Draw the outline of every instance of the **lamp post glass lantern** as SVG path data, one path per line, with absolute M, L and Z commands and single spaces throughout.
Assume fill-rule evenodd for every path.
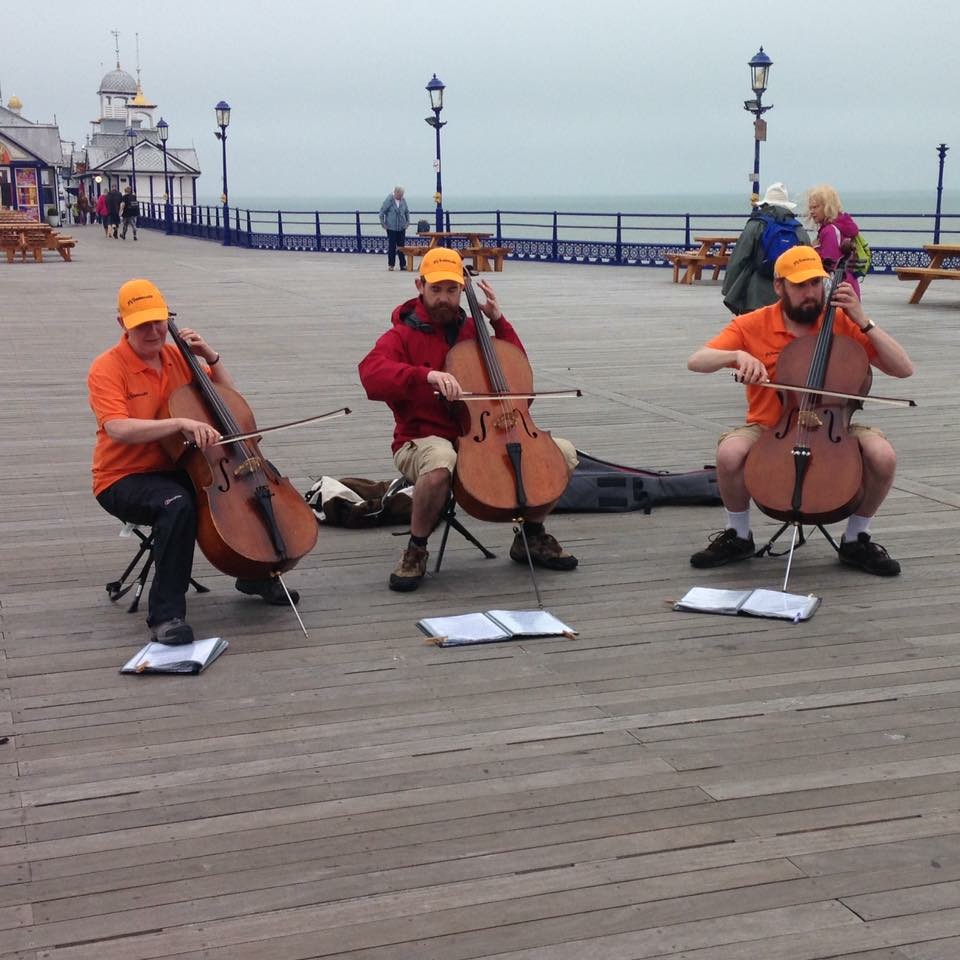
M 167 142 L 169 135 L 169 124 L 161 117 L 157 124 L 157 130 L 163 154 L 164 184 L 164 213 L 165 231 L 168 235 L 172 233 L 172 195 L 171 184 L 168 174 L 167 151 Z
M 131 166 L 132 168 L 131 185 L 133 193 L 136 194 L 136 182 L 135 150 L 137 133 L 133 128 L 127 128 L 126 135 L 130 143 Z
M 772 108 L 772 104 L 766 106 L 762 105 L 762 97 L 767 88 L 772 61 L 761 46 L 758 52 L 748 63 L 751 73 L 751 88 L 756 98 L 744 101 L 744 109 L 754 115 L 754 162 L 751 174 L 753 199 L 759 200 L 760 176 L 760 142 L 766 139 L 766 123 L 761 119 L 763 114 Z
M 231 245 L 229 218 L 228 188 L 227 173 L 226 148 L 227 130 L 230 120 L 231 106 L 222 100 L 215 105 L 216 120 L 220 130 L 214 134 L 221 140 L 222 152 L 222 193 L 221 200 L 223 207 L 223 245 Z
M 434 197 L 436 205 L 435 230 L 439 232 L 443 231 L 442 183 L 440 133 L 441 127 L 447 122 L 439 120 L 443 105 L 443 94 L 445 86 L 434 73 L 426 87 L 430 100 L 430 108 L 435 116 L 425 118 L 426 122 L 435 129 L 436 157 L 435 161 L 436 175 L 436 188 Z

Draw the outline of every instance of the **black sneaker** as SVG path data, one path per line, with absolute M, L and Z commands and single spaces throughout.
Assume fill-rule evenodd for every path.
M 191 627 L 182 618 L 173 618 L 151 627 L 151 641 L 167 645 L 185 645 L 194 643 L 194 635 Z
M 744 560 L 754 556 L 756 552 L 752 533 L 746 538 L 739 537 L 734 529 L 729 529 L 710 535 L 710 543 L 705 549 L 693 554 L 690 558 L 691 566 L 698 568 L 710 568 Z
M 261 580 L 237 578 L 235 586 L 239 592 L 249 595 L 259 596 L 267 603 L 273 605 L 286 605 L 289 601 L 282 585 L 276 577 L 269 577 Z M 300 595 L 298 591 L 290 589 L 290 599 L 295 606 L 299 603 Z
M 578 559 L 564 550 L 564 549 L 553 536 L 544 531 L 536 534 L 527 534 L 527 542 L 529 546 L 530 558 L 535 565 L 554 570 L 567 571 L 575 569 L 578 565 Z M 522 535 L 518 532 L 515 537 L 508 554 L 515 563 L 527 564 L 527 555 Z
M 901 570 L 900 564 L 895 560 L 891 558 L 885 548 L 879 544 L 872 541 L 869 534 L 861 531 L 856 540 L 850 541 L 842 540 L 838 552 L 841 563 L 858 568 L 868 573 L 879 576 L 895 576 L 900 574 Z

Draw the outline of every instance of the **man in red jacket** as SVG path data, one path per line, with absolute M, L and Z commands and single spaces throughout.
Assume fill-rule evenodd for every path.
M 446 354 L 455 343 L 476 338 L 474 322 L 459 306 L 464 284 L 462 257 L 454 250 L 437 247 L 424 254 L 416 285 L 420 295 L 395 308 L 391 326 L 359 365 L 360 378 L 369 398 L 386 402 L 396 417 L 392 448 L 397 469 L 414 484 L 410 540 L 388 583 L 392 590 L 407 591 L 416 589 L 425 575 L 428 555 L 427 542 L 449 497 L 456 458 L 454 443 L 461 432 L 450 405 L 463 395 L 456 378 L 444 370 Z M 542 526 L 548 510 L 525 519 L 524 528 L 532 562 L 553 570 L 573 570 L 577 562 Z M 492 287 L 481 279 L 476 283 L 486 298 L 480 309 L 491 322 L 495 336 L 523 349 L 517 334 L 501 312 Z M 554 438 L 571 473 L 578 463 L 575 448 L 569 441 Z M 518 532 L 510 551 L 511 558 L 520 564 L 528 560 L 522 537 Z

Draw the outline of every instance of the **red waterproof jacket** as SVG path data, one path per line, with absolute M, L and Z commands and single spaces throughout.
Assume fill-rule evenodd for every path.
M 449 405 L 436 395 L 426 378 L 430 371 L 444 369 L 446 355 L 453 343 L 474 339 L 476 332 L 473 319 L 464 315 L 460 326 L 449 331 L 453 342 L 448 342 L 444 329 L 435 327 L 429 319 L 418 296 L 397 307 L 392 314 L 392 327 L 380 337 L 374 347 L 359 364 L 360 379 L 370 400 L 387 402 L 394 415 L 396 424 L 392 449 L 395 453 L 405 442 L 430 436 L 439 436 L 454 441 L 461 432 Z M 502 315 L 492 326 L 496 337 L 524 349 L 511 324 Z

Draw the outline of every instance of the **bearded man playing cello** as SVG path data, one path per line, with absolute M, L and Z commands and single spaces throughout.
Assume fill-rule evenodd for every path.
M 146 279 L 132 279 L 121 286 L 118 295 L 118 322 L 123 332 L 118 343 L 93 361 L 88 374 L 89 402 L 98 422 L 93 461 L 93 492 L 102 508 L 125 523 L 151 525 L 153 532 L 154 577 L 148 599 L 148 624 L 153 641 L 173 645 L 193 643 L 192 628 L 185 622 L 186 596 L 191 577 L 197 524 L 194 490 L 188 474 L 178 470 L 159 441 L 179 435 L 203 450 L 221 439 L 217 430 L 207 421 L 161 416 L 167 400 L 175 389 L 191 381 L 191 371 L 176 346 L 167 342 L 169 310 L 158 288 Z M 219 355 L 195 330 L 184 328 L 179 333 L 192 353 L 206 362 L 206 371 L 214 384 L 234 388 L 234 383 Z M 243 593 L 257 595 L 273 605 L 288 603 L 282 586 L 273 578 L 265 581 L 237 579 L 236 588 Z M 300 595 L 291 589 L 289 598 L 296 604 Z
M 706 374 L 730 367 L 747 386 L 747 423 L 720 436 L 717 451 L 718 486 L 727 515 L 726 529 L 712 536 L 709 545 L 689 558 L 694 567 L 707 568 L 748 559 L 756 553 L 750 522 L 750 496 L 744 478 L 746 458 L 763 431 L 777 424 L 782 404 L 775 390 L 756 385 L 776 379 L 776 365 L 781 352 L 793 339 L 816 334 L 825 315 L 826 302 L 824 281 L 828 276 L 816 251 L 807 246 L 795 246 L 779 256 L 774 267 L 774 287 L 778 302 L 738 317 L 690 357 L 687 366 L 692 371 Z M 858 441 L 862 457 L 864 494 L 855 514 L 850 515 L 837 553 L 841 562 L 878 576 L 894 576 L 900 573 L 900 564 L 879 544 L 872 541 L 868 530 L 872 519 L 892 487 L 897 459 L 892 445 L 878 429 L 852 423 L 849 433 Z M 913 375 L 913 364 L 903 347 L 869 318 L 851 285 L 843 281 L 831 295 L 835 308 L 833 331 L 856 340 L 865 350 L 871 364 L 889 376 L 904 378 Z
M 370 400 L 386 401 L 395 416 L 393 448 L 395 466 L 414 485 L 410 540 L 389 581 L 390 590 L 415 591 L 426 574 L 428 539 L 450 497 L 451 479 L 458 458 L 453 443 L 462 433 L 451 404 L 464 396 L 457 378 L 444 370 L 445 357 L 453 344 L 475 338 L 475 325 L 460 306 L 464 282 L 462 258 L 455 250 L 438 247 L 425 252 L 416 284 L 419 295 L 394 309 L 391 329 L 381 336 L 359 366 L 360 379 Z M 542 528 L 549 509 L 526 516 L 523 527 L 533 563 L 552 570 L 573 570 L 579 562 Z M 502 314 L 491 286 L 483 281 L 476 282 L 486 299 L 480 308 L 491 324 L 496 336 L 524 350 L 513 327 Z M 553 437 L 570 474 L 579 461 L 572 443 Z M 522 535 L 518 533 L 509 552 L 516 563 L 528 562 Z

